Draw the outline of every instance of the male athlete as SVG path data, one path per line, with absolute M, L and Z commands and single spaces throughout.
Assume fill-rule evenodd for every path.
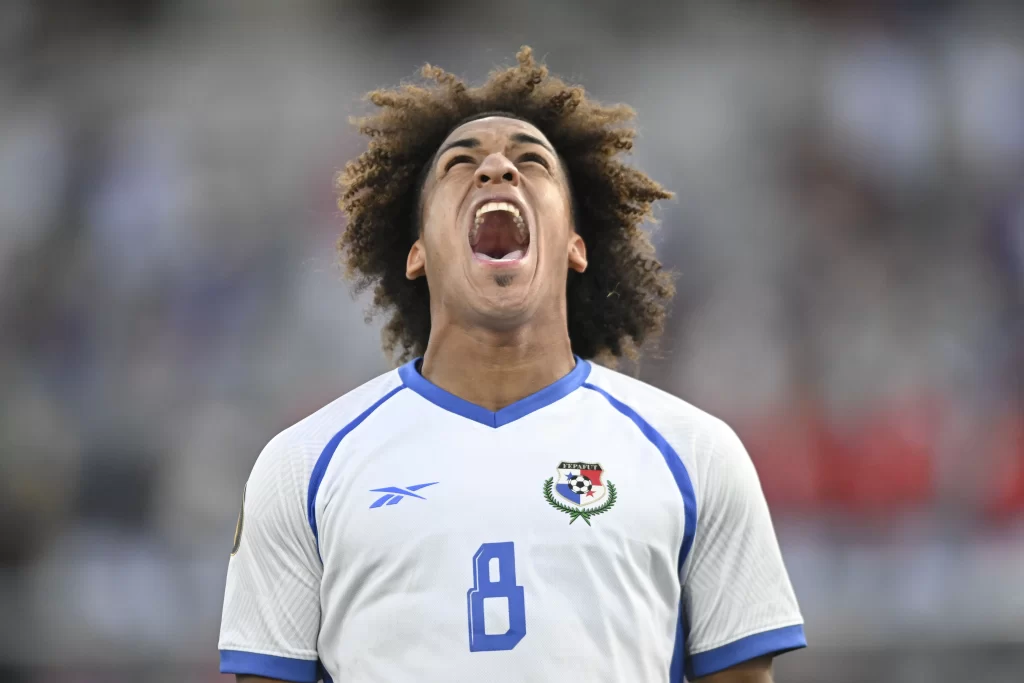
M 656 183 L 616 158 L 632 146 L 631 109 L 601 106 L 547 72 L 524 48 L 515 67 L 494 73 L 484 86 L 471 88 L 439 69 L 425 67 L 428 82 L 370 94 L 380 111 L 360 124 L 370 146 L 343 174 L 341 204 L 349 219 L 340 247 L 350 273 L 364 286 L 375 285 L 376 305 L 394 313 L 384 332 L 388 349 L 412 361 L 357 388 L 274 438 L 258 458 L 246 487 L 229 568 L 220 641 L 221 669 L 241 680 L 352 683 L 551 682 L 668 683 L 687 679 L 723 683 L 769 683 L 773 656 L 805 645 L 802 622 L 755 471 L 738 438 L 725 424 L 675 397 L 585 359 L 628 354 L 659 331 L 672 288 L 640 226 L 655 200 L 670 196 Z

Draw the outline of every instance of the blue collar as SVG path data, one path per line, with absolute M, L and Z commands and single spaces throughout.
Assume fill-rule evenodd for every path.
M 452 394 L 432 383 L 422 376 L 418 368 L 421 358 L 417 358 L 401 366 L 398 371 L 403 384 L 427 400 L 443 409 L 479 423 L 496 428 L 512 422 L 549 405 L 568 395 L 583 385 L 589 375 L 591 368 L 590 363 L 574 355 L 576 364 L 573 370 L 552 384 L 496 412 L 491 411 Z

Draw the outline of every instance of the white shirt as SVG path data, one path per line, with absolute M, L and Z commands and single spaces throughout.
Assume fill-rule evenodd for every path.
M 419 374 L 417 360 L 368 382 L 273 438 L 257 460 L 246 487 L 235 550 L 229 564 L 220 641 L 221 671 L 298 681 L 421 683 L 463 681 L 510 683 L 563 680 L 567 675 L 589 681 L 661 683 L 708 675 L 746 660 L 805 646 L 802 621 L 753 465 L 733 431 L 720 421 L 661 390 L 578 358 L 575 369 L 556 383 L 495 413 L 444 392 Z

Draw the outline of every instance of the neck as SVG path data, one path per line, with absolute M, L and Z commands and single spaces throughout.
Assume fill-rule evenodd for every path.
M 453 323 L 433 327 L 422 364 L 421 374 L 435 385 L 463 399 L 492 411 L 497 411 L 542 389 L 571 372 L 575 363 L 564 319 L 553 325 L 527 326 L 517 330 L 497 332 L 476 327 L 467 327 Z

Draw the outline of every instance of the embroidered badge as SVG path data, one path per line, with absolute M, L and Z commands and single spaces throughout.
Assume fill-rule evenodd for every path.
M 603 480 L 603 471 L 600 465 L 595 463 L 563 462 L 558 466 L 557 475 L 546 480 L 543 487 L 544 497 L 551 506 L 569 515 L 571 524 L 581 517 L 590 526 L 590 517 L 606 512 L 616 503 L 617 492 L 613 482 Z

